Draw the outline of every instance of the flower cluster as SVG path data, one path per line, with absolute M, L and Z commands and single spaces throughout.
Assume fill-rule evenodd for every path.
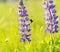
M 53 0 L 49 0 L 48 2 L 48 0 L 44 0 L 43 2 L 44 14 L 44 18 L 46 22 L 45 23 L 46 27 L 45 32 L 47 32 L 54 33 L 59 31 L 57 29 L 58 27 L 57 23 L 58 25 L 58 19 L 57 21 L 58 16 L 56 14 L 55 5 L 53 4 Z
M 30 26 L 28 15 L 26 12 L 28 11 L 26 10 L 22 0 L 21 0 L 18 7 L 18 12 L 19 20 L 18 18 L 19 24 L 18 22 L 19 28 L 19 33 L 21 38 L 20 39 L 21 42 L 25 42 L 23 41 L 28 40 L 30 43 L 31 39 L 30 41 L 30 34 L 31 36 L 30 31 L 29 24 Z

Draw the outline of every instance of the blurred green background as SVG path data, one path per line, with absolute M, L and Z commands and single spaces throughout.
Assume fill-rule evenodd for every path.
M 0 2 L 0 52 L 50 52 L 50 35 L 52 34 L 48 33 L 45 33 L 44 30 L 45 28 L 44 21 L 45 23 L 44 18 L 44 14 L 42 6 L 42 0 L 23 0 L 24 3 L 28 12 L 27 12 L 29 16 L 28 16 L 31 20 L 32 18 L 34 22 L 30 24 L 32 25 L 30 25 L 31 31 L 31 36 L 30 37 L 32 41 L 31 41 L 29 44 L 27 40 L 25 43 L 22 43 L 18 40 L 20 40 L 20 38 L 18 30 L 18 18 L 19 18 L 17 14 L 19 13 L 17 13 L 18 7 L 17 9 L 18 3 L 20 1 L 14 1 L 8 0 L 8 2 L 4 3 L 5 2 Z M 54 48 L 54 52 L 60 52 L 60 0 L 54 0 L 54 4 L 56 5 L 55 9 L 57 10 L 57 15 L 59 16 L 58 20 L 59 22 L 58 26 L 59 26 L 58 30 L 59 32 L 54 34 L 53 36 L 54 40 L 53 42 Z

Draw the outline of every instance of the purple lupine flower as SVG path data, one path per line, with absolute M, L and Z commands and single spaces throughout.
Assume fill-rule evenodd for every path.
M 45 22 L 45 24 L 47 27 L 51 25 L 50 24 L 49 22 Z
M 45 0 L 43 5 L 44 6 L 42 7 L 47 6 L 44 11 L 44 18 L 46 22 L 45 23 L 45 24 L 47 28 L 46 27 L 45 32 L 48 32 L 53 33 L 58 32 L 57 28 L 58 28 L 57 24 L 58 24 L 57 18 L 59 17 L 56 15 L 56 11 L 54 7 L 56 6 L 53 4 L 53 0 L 48 0 L 50 1 L 46 0 Z
M 25 30 L 24 27 L 21 27 L 19 30 L 22 32 L 26 31 Z
M 22 32 L 18 33 L 22 36 L 24 36 L 24 32 Z
M 23 42 L 26 40 L 24 38 L 20 38 L 20 41 Z
M 51 30 L 47 28 L 46 27 L 45 32 L 49 32 Z
M 27 17 L 25 17 L 24 20 L 27 21 L 30 19 Z
M 55 5 L 50 3 L 49 7 L 50 9 L 55 7 Z
M 30 24 L 28 23 L 27 23 L 25 24 L 27 28 Z
M 30 32 L 27 32 L 26 34 L 26 38 L 27 37 L 31 35 Z
M 56 10 L 54 9 L 51 10 L 52 13 L 56 13 Z
M 31 29 L 28 27 L 26 27 L 26 30 L 29 31 Z
M 49 0 L 49 3 L 53 3 L 53 0 Z
M 48 6 L 47 5 L 48 2 L 46 0 L 42 3 L 43 5 L 43 9 L 47 9 Z
M 29 18 L 28 17 L 27 10 L 26 10 L 22 0 L 20 0 L 20 2 L 18 8 L 18 17 L 19 15 L 18 22 L 19 27 L 20 25 L 19 29 L 19 33 L 21 38 L 20 39 L 21 42 L 23 42 L 27 40 L 30 42 L 31 41 L 29 37 L 31 35 L 30 32 L 30 28 L 29 27 L 30 23 L 28 22 Z
M 29 37 L 27 37 L 26 40 L 28 40 L 30 42 L 31 41 Z

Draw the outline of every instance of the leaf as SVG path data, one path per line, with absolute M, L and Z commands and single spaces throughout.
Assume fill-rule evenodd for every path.
M 56 42 L 55 45 L 60 44 L 60 42 Z
M 59 39 L 60 41 L 60 36 L 58 36 L 55 41 L 55 45 L 60 44 Z

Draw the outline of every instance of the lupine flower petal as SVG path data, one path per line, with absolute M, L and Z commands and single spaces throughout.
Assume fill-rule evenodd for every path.
M 43 19 L 48 20 L 49 20 L 49 17 L 46 17 Z
M 57 24 L 56 26 L 55 24 L 55 28 L 58 28 Z
M 54 17 L 51 16 L 49 16 L 49 20 L 50 20 Z
M 55 32 L 58 32 L 57 28 L 56 30 L 55 28 Z
M 45 32 L 49 32 L 50 31 L 47 27 L 45 30 Z
M 22 18 L 18 18 L 18 21 L 23 22 L 24 20 Z
M 21 32 L 20 35 L 23 36 L 24 36 L 24 32 Z
M 48 16 L 48 14 L 50 13 L 46 12 L 45 11 L 44 16 Z
M 27 27 L 26 26 L 26 30 L 29 31 L 31 29 Z
M 19 4 L 19 5 L 23 5 L 23 4 L 22 0 L 21 0 Z
M 56 10 L 54 9 L 53 8 L 52 13 L 56 13 Z
M 54 24 L 58 24 L 58 21 L 54 21 Z
M 31 41 L 30 38 L 25 38 L 30 42 Z
M 53 4 L 49 5 L 49 8 L 54 8 L 55 6 L 56 5 Z
M 29 32 L 27 33 L 26 34 L 27 37 L 31 35 Z
M 27 17 L 23 20 L 27 21 L 28 19 L 28 17 Z
M 50 26 L 50 23 L 46 22 L 45 23 L 46 26 Z
M 46 1 L 42 3 L 43 5 L 43 9 L 47 9 L 48 8 L 47 3 Z
M 30 24 L 28 23 L 24 25 L 26 25 L 27 28 Z
M 55 28 L 54 28 L 49 31 L 52 33 L 54 33 L 55 32 Z
M 24 28 L 20 28 L 19 30 L 23 32 L 24 32 Z
M 24 38 L 20 38 L 20 41 L 23 42 L 26 40 Z
M 25 9 L 25 6 L 22 6 L 22 9 Z
M 49 3 L 53 3 L 53 0 L 49 0 Z
M 57 19 L 58 17 L 59 16 L 54 16 L 54 19 Z

